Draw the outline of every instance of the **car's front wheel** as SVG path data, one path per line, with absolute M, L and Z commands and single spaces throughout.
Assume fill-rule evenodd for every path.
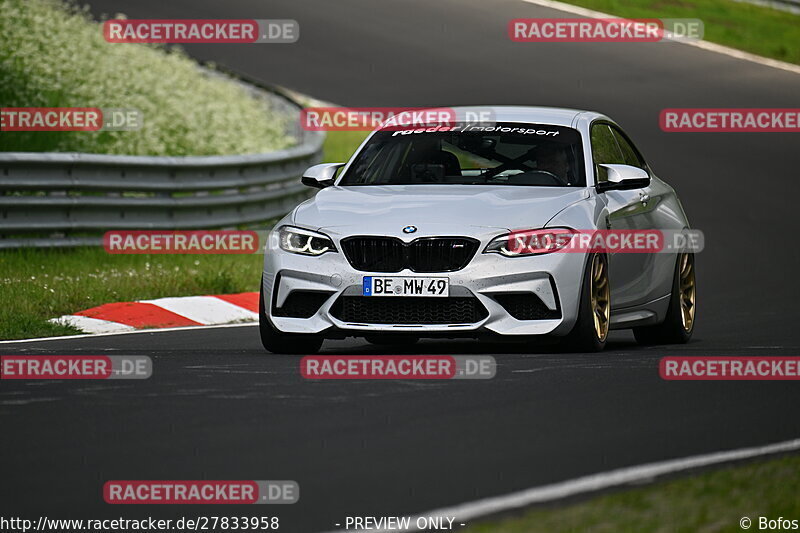
M 678 344 L 688 342 L 692 335 L 695 322 L 696 298 L 696 288 L 694 254 L 690 253 L 680 253 L 677 260 L 669 306 L 664 321 L 659 325 L 633 328 L 634 336 L 639 343 L 644 345 L 663 344 Z
M 269 352 L 281 354 L 301 354 L 305 355 L 318 353 L 324 340 L 320 337 L 315 335 L 305 334 L 293 334 L 280 332 L 272 326 L 266 314 L 262 281 L 259 299 L 259 325 L 261 340 L 264 347 Z
M 596 352 L 604 349 L 608 335 L 610 323 L 610 291 L 607 255 L 599 253 L 594 253 L 589 256 L 583 277 L 577 322 L 572 330 L 563 340 L 563 345 L 566 350 L 577 352 Z

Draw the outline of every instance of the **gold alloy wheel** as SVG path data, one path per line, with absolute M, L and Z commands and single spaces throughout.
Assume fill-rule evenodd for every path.
M 609 330 L 610 308 L 610 294 L 608 278 L 607 260 L 605 256 L 600 254 L 595 254 L 592 260 L 591 275 L 591 305 L 594 323 L 595 332 L 599 341 L 603 342 L 606 338 Z
M 681 312 L 682 326 L 686 332 L 690 332 L 693 327 L 695 312 L 696 291 L 695 282 L 694 262 L 693 255 L 688 253 L 684 253 L 680 255 L 679 288 Z

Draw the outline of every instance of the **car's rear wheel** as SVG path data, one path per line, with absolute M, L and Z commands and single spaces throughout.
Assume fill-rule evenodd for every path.
M 563 345 L 568 351 L 587 352 L 594 352 L 601 351 L 605 346 L 609 331 L 610 323 L 610 290 L 608 270 L 608 260 L 606 254 L 594 253 L 588 259 L 583 278 L 577 321 L 571 332 L 564 338 Z
M 407 336 L 366 336 L 365 339 L 368 343 L 376 345 L 386 346 L 390 345 L 405 346 L 413 345 L 419 341 L 419 337 Z
M 290 334 L 281 332 L 274 328 L 267 317 L 263 289 L 263 280 L 262 282 L 259 299 L 259 327 L 262 344 L 267 351 L 279 354 L 316 354 L 320 349 L 324 339 L 316 335 L 304 334 Z
M 670 301 L 665 320 L 660 324 L 653 326 L 633 328 L 635 339 L 642 345 L 663 344 L 676 344 L 688 342 L 692 335 L 695 323 L 696 303 L 696 287 L 694 253 L 680 253 L 677 258 Z

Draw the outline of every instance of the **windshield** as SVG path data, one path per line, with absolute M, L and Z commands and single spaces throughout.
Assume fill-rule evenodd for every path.
M 377 185 L 438 184 L 502 185 L 572 187 L 585 186 L 584 166 L 579 132 L 571 128 L 549 125 L 514 123 L 500 123 L 492 125 L 464 124 L 395 131 L 382 131 L 375 133 L 359 154 L 338 185 L 344 186 Z

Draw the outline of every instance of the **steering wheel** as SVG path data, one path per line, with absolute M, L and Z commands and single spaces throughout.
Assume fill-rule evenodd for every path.
M 551 180 L 557 185 L 568 186 L 569 184 L 558 176 L 551 172 L 545 170 L 539 169 L 532 169 L 522 173 L 510 176 L 510 178 L 520 177 L 521 176 L 534 174 L 534 173 L 543 177 Z
M 553 180 L 558 184 L 565 186 L 569 184 L 554 173 L 541 169 L 537 169 L 532 171 L 542 175 Z

